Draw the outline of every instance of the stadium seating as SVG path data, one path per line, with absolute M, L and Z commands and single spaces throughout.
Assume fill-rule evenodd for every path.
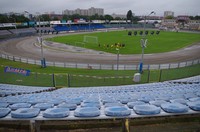
M 89 24 L 91 25 L 86 24 L 88 25 L 84 24 L 82 25 L 74 25 L 66 26 L 68 25 L 62 26 L 60 25 L 54 26 L 54 29 L 57 31 L 70 31 L 85 30 L 92 30 L 105 28 L 105 26 L 101 24 Z
M 153 105 L 145 104 L 143 105 L 137 105 L 133 107 L 133 109 L 137 114 L 142 115 L 152 115 L 159 114 L 161 110 L 159 109 L 161 108 Z
M 67 108 L 52 108 L 45 110 L 43 114 L 43 117 L 48 118 L 63 118 L 68 116 L 69 114 L 69 109 Z
M 77 117 L 95 117 L 100 115 L 100 110 L 96 107 L 83 107 L 81 108 L 77 108 L 74 112 L 74 116 Z
M 117 117 L 115 116 L 119 117 L 124 116 L 129 116 L 131 114 L 131 110 L 124 106 L 111 106 L 106 108 L 105 109 L 105 115 L 110 116 L 112 116 Z
M 2 118 L 6 116 L 10 113 L 11 110 L 8 108 L 0 108 L 0 118 Z
M 0 96 L 0 120 L 8 120 L 14 118 L 32 118 L 36 119 L 45 120 L 48 118 L 63 118 L 66 120 L 71 119 L 88 118 L 109 119 L 110 116 L 117 118 L 126 117 L 130 118 L 141 117 L 176 115 L 185 114 L 195 114 L 200 112 L 200 85 L 199 80 L 200 76 L 190 78 L 164 82 L 160 83 L 140 84 L 136 85 L 116 86 L 112 86 L 80 88 L 64 88 L 55 90 L 47 87 L 41 88 L 42 87 L 22 86 L 4 84 L 0 84 L 0 95 L 5 95 L 5 93 L 10 93 L 5 96 Z M 10 94 L 16 91 L 17 94 Z
M 20 108 L 16 110 L 11 112 L 11 117 L 14 118 L 31 118 L 35 117 L 40 113 L 40 109 L 36 108 Z
M 12 33 L 7 30 L 0 30 L 0 36 L 11 35 Z

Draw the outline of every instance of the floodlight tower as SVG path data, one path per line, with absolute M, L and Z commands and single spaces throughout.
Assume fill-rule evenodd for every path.
M 148 39 L 147 40 L 145 32 L 146 30 L 146 22 L 147 16 L 148 18 L 151 14 L 155 14 L 155 13 L 153 10 L 149 15 L 145 16 L 144 17 L 143 31 L 142 39 L 141 40 L 142 54 L 139 66 L 139 72 L 142 73 L 143 71 L 143 61 L 144 53 L 144 49 L 146 46 Z
M 39 13 L 36 14 L 38 14 L 39 24 L 39 38 L 38 38 L 41 48 L 41 67 L 44 68 L 46 67 L 46 61 L 44 57 L 43 46 L 43 41 L 41 31 L 41 22 Z

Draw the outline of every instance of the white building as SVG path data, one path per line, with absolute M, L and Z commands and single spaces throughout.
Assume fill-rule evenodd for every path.
M 63 14 L 66 15 L 72 15 L 77 14 L 85 16 L 91 16 L 96 14 L 100 15 L 104 15 L 104 9 L 100 8 L 96 8 L 92 7 L 88 9 L 81 9 L 79 8 L 75 10 L 69 10 L 67 9 L 63 11 Z
M 164 13 L 164 17 L 166 17 L 170 16 L 174 17 L 174 12 L 170 11 L 165 11 Z

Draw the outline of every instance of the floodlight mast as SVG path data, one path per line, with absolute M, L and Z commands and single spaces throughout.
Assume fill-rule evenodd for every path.
M 141 40 L 142 54 L 139 66 L 139 72 L 142 73 L 143 71 L 143 63 L 144 51 L 144 47 L 145 49 L 147 42 L 146 35 L 145 31 L 146 33 L 146 22 L 147 16 L 148 18 L 151 14 L 155 14 L 155 13 L 153 10 L 149 15 L 145 16 L 144 17 L 143 31 L 142 39 Z
M 39 14 L 38 13 L 39 25 L 39 35 L 41 50 L 41 67 L 44 68 L 46 67 L 46 62 L 44 56 L 43 47 L 43 43 L 41 31 L 41 23 Z

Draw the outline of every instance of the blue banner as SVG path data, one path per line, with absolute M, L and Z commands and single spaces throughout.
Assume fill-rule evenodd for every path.
M 4 72 L 12 73 L 19 74 L 26 76 L 29 76 L 30 74 L 30 70 L 27 70 L 19 68 L 15 68 L 7 66 L 7 67 L 4 68 Z

